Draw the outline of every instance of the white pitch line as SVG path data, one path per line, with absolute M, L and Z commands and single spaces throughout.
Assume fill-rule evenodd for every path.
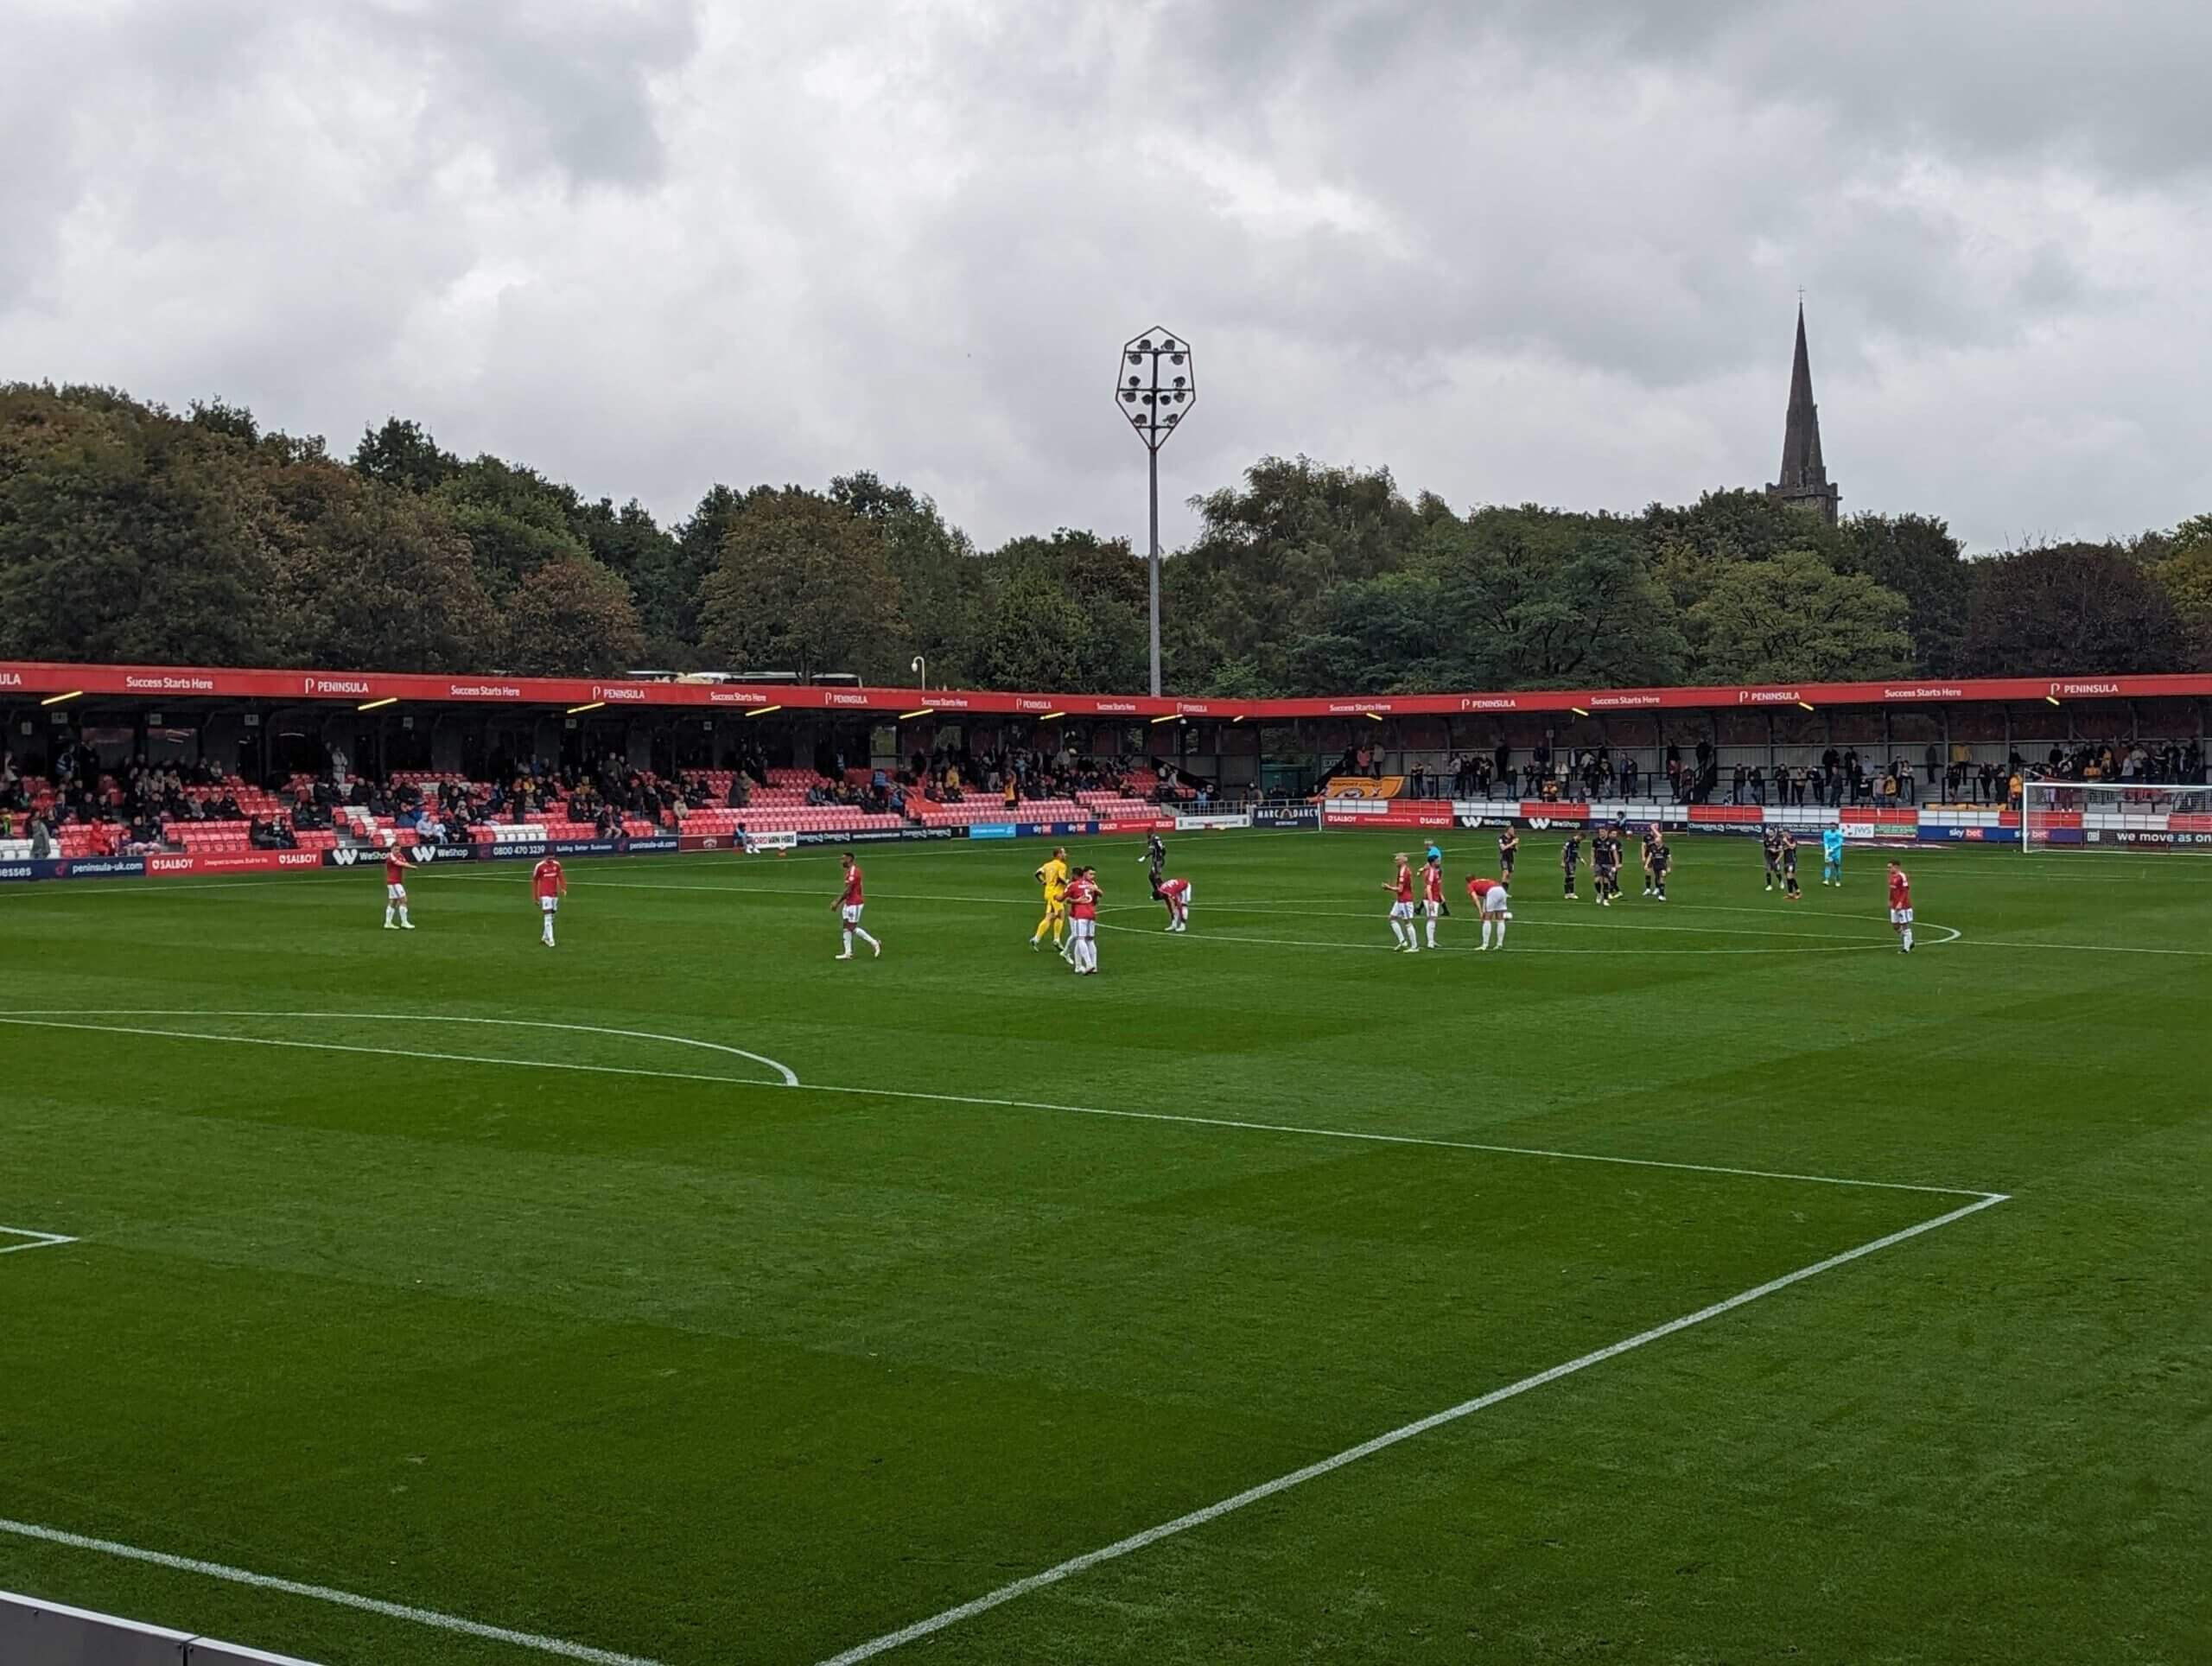
M 1967 1205 L 1808 1265 L 1694 1312 L 1402 1426 L 1281 1476 L 1023 1578 L 925 1619 L 843 1650 L 821 1663 L 819 1666 L 854 1666 L 1030 1593 L 1208 1523 L 1487 1408 L 1707 1321 L 1820 1275 L 1946 1225 L 2005 1200 L 2004 1194 L 1988 1194 Z
M 1518 947 L 1509 951 L 1517 955 L 1609 955 L 1629 954 L 1671 957 L 1762 956 L 1830 954 L 1886 949 L 1890 946 L 1878 942 L 1858 944 L 1840 942 L 1827 947 L 1679 948 L 1644 948 L 1630 945 L 1586 948 Z M 1229 935 L 1208 931 L 1179 935 L 1179 940 L 1394 953 L 1402 952 L 1392 944 Z M 1145 935 L 1143 929 L 1101 922 L 1103 930 Z M 1480 951 L 1452 947 L 1452 953 Z M 1425 952 L 1444 952 L 1443 947 Z
M 1971 945 L 1994 948 L 2062 951 L 2069 952 L 2120 953 L 2205 957 L 2212 957 L 2212 950 L 2119 944 L 2090 945 L 2027 940 L 1980 938 L 1968 939 Z
M 660 1666 L 648 1658 L 464 1618 L 438 1612 L 213 1562 L 141 1548 L 28 1523 L 0 1517 L 0 1534 L 87 1551 L 364 1612 L 426 1627 L 505 1644 L 547 1655 L 605 1666 Z
M 78 1242 L 74 1237 L 25 1229 L 0 1227 L 0 1237 L 19 1237 L 28 1242 L 0 1245 L 0 1255 L 16 1253 L 41 1248 L 60 1246 Z
M 1140 1111 L 917 1091 L 807 1083 L 800 1084 L 800 1091 L 896 1098 L 1173 1123 L 1391 1145 L 1432 1148 L 1779 1180 L 1975 1198 L 1992 1202 L 2005 1195 L 1976 1189 L 1791 1173 L 1374 1132 L 1172 1113 Z
M 428 1014 L 397 1014 L 349 1011 L 283 1011 L 229 1009 L 11 1009 L 0 1016 L 18 1018 L 173 1017 L 201 1018 L 215 1017 L 288 1020 L 342 1020 L 419 1024 L 451 1024 L 566 1032 L 658 1042 L 710 1051 L 760 1064 L 779 1072 L 786 1086 L 798 1086 L 798 1078 L 789 1067 L 766 1056 L 725 1044 L 682 1035 L 568 1022 Z M 734 1078 L 702 1078 L 709 1081 Z
M 54 1019 L 0 1014 L 0 1023 L 20 1027 L 197 1040 L 438 1061 L 745 1086 L 766 1086 L 772 1084 L 740 1078 L 575 1063 L 475 1055 L 131 1026 L 88 1024 Z M 796 1078 L 785 1070 L 784 1088 L 797 1085 Z

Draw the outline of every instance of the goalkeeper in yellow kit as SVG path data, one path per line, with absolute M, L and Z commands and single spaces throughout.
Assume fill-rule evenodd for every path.
M 1051 858 L 1034 873 L 1043 892 L 1045 914 L 1032 938 L 1032 950 L 1040 949 L 1047 931 L 1065 959 L 1067 956 L 1065 939 L 1067 915 L 1065 896 L 1070 874 L 1064 848 L 1055 847 Z

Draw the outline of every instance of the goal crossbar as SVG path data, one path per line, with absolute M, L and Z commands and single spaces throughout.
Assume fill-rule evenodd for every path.
M 2094 782 L 2032 778 L 2022 783 L 2020 849 L 2027 854 L 2083 850 L 2199 850 L 2212 854 L 2212 784 L 2149 782 L 2127 779 Z

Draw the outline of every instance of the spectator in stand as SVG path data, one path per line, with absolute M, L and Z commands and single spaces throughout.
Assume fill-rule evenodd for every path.
M 50 857 L 53 850 L 52 836 L 47 822 L 40 812 L 33 811 L 27 831 L 30 844 L 30 851 L 33 860 L 45 860 Z

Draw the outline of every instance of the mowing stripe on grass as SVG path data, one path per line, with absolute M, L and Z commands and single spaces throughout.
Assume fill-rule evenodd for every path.
M 798 1091 L 906 1099 L 1189 1125 L 1390 1145 L 1421 1147 L 1862 1188 L 1891 1190 L 1977 1199 L 1986 1203 L 2001 1200 L 2006 1195 L 1976 1189 L 1802 1173 L 1391 1134 L 1181 1114 L 1122 1110 L 906 1090 L 801 1083 Z
M 1312 1464 L 1096 1549 L 1070 1559 L 920 1621 L 848 1649 L 823 1661 L 819 1666 L 852 1666 L 938 1632 L 1025 1595 L 1221 1518 L 1457 1421 L 1696 1326 L 1828 1271 L 1944 1226 L 2005 1200 L 2005 1194 L 1987 1194 L 1967 1205 L 1806 1266 L 1692 1313 L 1392 1430 Z
M 660 1666 L 647 1658 L 468 1619 L 434 1611 L 208 1561 L 156 1551 L 28 1523 L 0 1518 L 0 1534 L 83 1550 L 353 1609 L 430 1628 L 502 1643 L 539 1653 L 606 1666 Z

